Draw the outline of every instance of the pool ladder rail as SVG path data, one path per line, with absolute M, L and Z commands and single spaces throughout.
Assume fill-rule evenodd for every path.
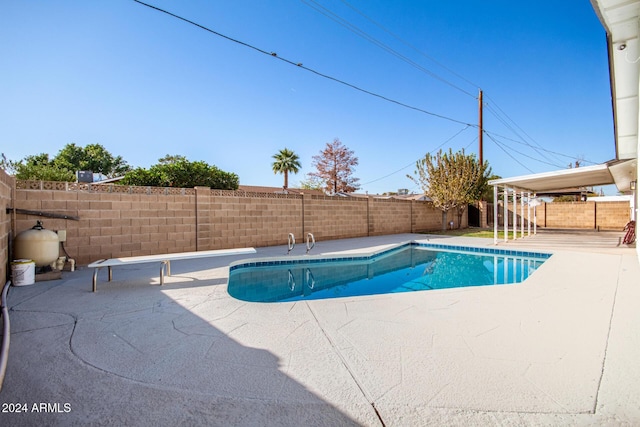
M 295 248 L 295 237 L 293 233 L 289 233 L 288 236 L 288 245 L 287 243 L 288 248 L 287 255 L 289 255 L 291 251 Z
M 310 251 L 310 250 L 314 248 L 315 244 L 315 239 L 312 233 L 307 233 L 306 244 L 306 253 L 307 255 Z
M 310 250 L 314 248 L 315 246 L 315 239 L 313 234 L 311 233 L 307 233 L 306 244 L 306 254 L 309 254 Z M 294 248 L 296 243 L 294 234 L 289 232 L 287 240 L 287 249 L 288 247 L 287 255 L 289 255 Z

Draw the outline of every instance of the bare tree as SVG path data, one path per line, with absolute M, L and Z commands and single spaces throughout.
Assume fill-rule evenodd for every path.
M 323 151 L 318 155 L 313 156 L 313 165 L 318 171 L 309 173 L 309 175 L 319 178 L 324 184 L 323 190 L 329 194 L 335 194 L 338 192 L 353 192 L 359 189 L 358 178 L 353 177 L 354 167 L 358 165 L 358 158 L 354 156 L 354 152 L 343 145 L 339 139 L 336 137 L 332 143 L 328 143 Z
M 458 226 L 460 226 L 460 220 L 468 204 L 476 201 L 480 198 L 491 171 L 486 161 L 481 166 L 474 155 L 465 155 L 464 151 L 453 153 L 450 148 L 448 153 L 443 153 L 441 149 L 434 158 L 428 152 L 424 158 L 416 162 L 415 176 L 407 175 L 411 180 L 420 185 L 425 195 L 431 199 L 435 207 L 441 209 L 443 213 L 443 229 L 446 229 L 446 222 L 447 212 L 454 208 L 458 208 Z

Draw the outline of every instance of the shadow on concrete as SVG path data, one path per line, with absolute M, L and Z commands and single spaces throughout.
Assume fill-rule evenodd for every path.
M 280 425 L 360 425 L 364 420 L 356 420 L 283 372 L 283 360 L 271 352 L 241 344 L 231 336 L 244 327 L 242 317 L 230 315 L 245 302 L 230 308 L 216 303 L 216 292 L 226 292 L 223 279 L 185 281 L 179 276 L 186 273 L 175 268 L 176 282 L 160 287 L 140 284 L 147 279 L 144 273 L 131 283 L 117 281 L 99 284 L 99 293 L 90 293 L 90 275 L 88 271 L 66 274 L 69 278 L 50 283 L 12 289 L 9 295 L 12 329 L 9 365 L 0 403 L 12 406 L 10 413 L 2 413 L 3 425 Z M 126 276 L 137 275 L 130 271 Z

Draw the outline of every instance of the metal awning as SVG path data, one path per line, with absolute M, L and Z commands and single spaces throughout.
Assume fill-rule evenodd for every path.
M 489 181 L 489 185 L 509 187 L 532 192 L 543 192 L 576 187 L 587 187 L 616 184 L 621 192 L 628 191 L 630 182 L 636 174 L 637 162 L 636 158 L 627 160 L 613 161 L 598 165 L 520 176 L 493 180 Z

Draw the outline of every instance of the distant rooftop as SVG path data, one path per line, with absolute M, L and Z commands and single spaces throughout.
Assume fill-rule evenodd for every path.
M 326 194 L 320 190 L 293 188 L 276 187 L 262 186 L 243 185 L 239 185 L 238 191 L 265 193 L 290 194 L 303 194 L 322 195 Z

